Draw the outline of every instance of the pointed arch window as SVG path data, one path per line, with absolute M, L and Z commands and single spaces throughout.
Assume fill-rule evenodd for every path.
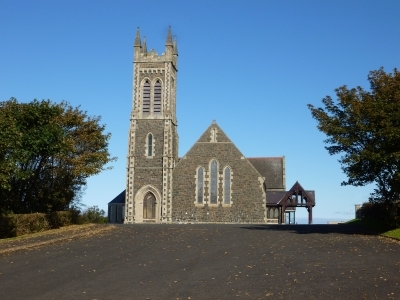
M 143 90 L 142 94 L 143 98 L 143 113 L 150 113 L 150 82 L 147 80 L 146 80 L 143 86 Z
M 153 137 L 151 133 L 149 135 L 148 133 L 147 148 L 147 156 L 151 157 L 152 155 L 153 157 Z
M 218 164 L 216 160 L 214 158 L 211 162 L 210 167 L 210 204 L 217 204 L 218 190 Z
M 230 204 L 231 202 L 231 170 L 229 167 L 225 167 L 224 172 L 224 204 Z
M 154 101 L 153 110 L 155 114 L 157 114 L 161 113 L 161 98 L 162 92 L 160 80 L 157 80 L 154 86 Z
M 196 193 L 197 197 L 197 204 L 203 204 L 204 186 L 204 169 L 203 167 L 199 167 L 197 171 L 197 189 Z

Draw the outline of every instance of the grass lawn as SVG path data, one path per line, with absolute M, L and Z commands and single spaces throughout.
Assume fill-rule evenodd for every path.
M 389 237 L 394 238 L 400 240 L 400 228 L 395 228 L 395 229 L 388 227 L 389 226 L 383 224 L 376 220 L 368 219 L 354 219 L 347 222 L 345 223 L 348 224 L 361 225 L 378 232 L 380 235 Z
M 382 234 L 382 235 L 386 236 L 400 240 L 400 228 L 395 228 L 397 229 L 390 230 Z

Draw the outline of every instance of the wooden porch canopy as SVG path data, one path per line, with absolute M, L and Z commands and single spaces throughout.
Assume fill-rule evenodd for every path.
M 308 214 L 308 223 L 312 225 L 312 209 L 315 205 L 315 191 L 306 191 L 297 181 L 292 187 L 289 191 L 281 191 L 275 192 L 273 191 L 267 192 L 266 207 L 280 207 L 280 214 L 279 223 L 282 223 L 282 220 L 284 220 L 285 212 L 288 207 L 303 207 L 307 208 Z

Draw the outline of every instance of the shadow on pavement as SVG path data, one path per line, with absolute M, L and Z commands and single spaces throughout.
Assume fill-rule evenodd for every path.
M 287 231 L 299 234 L 313 234 L 317 233 L 324 234 L 338 233 L 343 234 L 348 234 L 355 235 L 353 234 L 370 235 L 379 235 L 381 232 L 373 231 L 365 227 L 349 224 L 336 224 L 332 225 L 249 225 L 240 227 L 241 229 L 252 230 L 283 231 Z

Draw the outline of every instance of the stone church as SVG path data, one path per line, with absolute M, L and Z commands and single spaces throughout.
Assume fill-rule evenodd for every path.
M 309 211 L 311 224 L 312 218 L 311 212 L 315 202 L 315 195 L 313 191 L 305 191 L 298 182 L 290 190 L 286 192 L 285 157 L 246 158 L 214 120 L 187 153 L 182 157 L 178 157 L 178 140 L 176 106 L 176 95 L 178 64 L 178 51 L 176 38 L 172 39 L 170 28 L 165 43 L 165 52 L 160 55 L 153 50 L 148 51 L 145 39 L 142 40 L 138 28 L 134 44 L 132 112 L 131 111 L 128 145 L 126 189 L 109 203 L 109 222 L 114 223 L 168 223 L 177 222 L 194 223 L 199 222 L 246 223 L 294 223 L 294 214 L 296 207 L 303 206 Z

